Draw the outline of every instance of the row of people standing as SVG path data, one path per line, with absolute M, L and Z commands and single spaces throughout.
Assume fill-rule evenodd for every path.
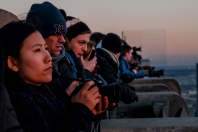
M 86 131 L 90 122 L 99 122 L 101 119 L 102 113 L 108 108 L 115 106 L 114 102 L 109 103 L 108 97 L 100 94 L 97 86 L 94 86 L 94 81 L 89 81 L 83 85 L 81 89 L 74 95 L 70 96 L 72 93 L 84 80 L 92 78 L 93 73 L 92 73 L 97 63 L 100 67 L 98 71 L 108 84 L 113 83 L 118 83 L 120 86 L 121 101 L 125 103 L 131 103 L 138 99 L 133 88 L 123 83 L 119 82 L 118 70 L 119 66 L 118 57 L 121 46 L 117 45 L 109 45 L 117 48 L 115 52 L 108 48 L 109 46 L 107 42 L 106 47 L 97 50 L 97 60 L 95 56 L 91 61 L 84 61 L 83 55 L 87 50 L 87 45 L 89 41 L 91 32 L 88 26 L 79 19 L 72 17 L 64 17 L 58 9 L 52 4 L 48 2 L 45 2 L 41 4 L 33 4 L 30 9 L 27 16 L 26 21 L 12 22 L 0 29 L 0 44 L 3 50 L 5 63 L 4 84 L 10 96 L 12 104 L 14 107 L 18 120 L 24 131 Z M 104 54 L 100 54 L 100 50 L 106 54 L 109 60 L 103 60 Z M 66 52 L 63 44 L 69 45 L 69 50 Z M 118 39 L 116 35 L 112 34 L 113 38 L 109 40 L 111 41 Z M 106 74 L 103 73 L 108 73 L 113 78 L 106 78 Z M 106 62 L 110 62 L 111 64 L 105 66 Z

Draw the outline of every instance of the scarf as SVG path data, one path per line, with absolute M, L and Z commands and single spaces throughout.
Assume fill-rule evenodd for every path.
M 62 48 L 60 54 L 61 55 L 51 55 L 52 59 L 52 64 L 56 71 L 58 71 L 58 63 L 65 55 L 65 49 L 63 45 L 62 44 Z

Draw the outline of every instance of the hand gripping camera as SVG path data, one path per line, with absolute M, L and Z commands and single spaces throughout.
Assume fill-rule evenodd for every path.
M 100 75 L 95 75 L 92 79 L 88 79 L 83 81 L 83 83 L 82 83 L 77 87 L 76 88 L 72 93 L 70 96 L 71 97 L 72 97 L 77 93 L 79 92 L 82 87 L 83 87 L 86 82 L 90 81 L 94 81 L 95 83 L 96 84 L 92 86 L 88 89 L 94 88 L 92 87 L 97 86 L 99 89 L 100 94 L 103 96 L 107 96 L 109 101 L 109 103 L 118 103 L 120 100 L 120 85 L 116 83 L 108 84 L 106 82 Z

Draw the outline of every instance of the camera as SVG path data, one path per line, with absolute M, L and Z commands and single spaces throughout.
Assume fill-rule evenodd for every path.
M 71 97 L 72 97 L 77 93 L 79 92 L 82 87 L 83 87 L 86 82 L 90 81 L 94 81 L 95 84 L 89 88 L 89 90 L 95 86 L 97 86 L 99 89 L 100 94 L 103 96 L 107 96 L 109 101 L 109 103 L 118 103 L 120 100 L 121 95 L 120 94 L 120 85 L 116 83 L 108 84 L 106 82 L 101 76 L 97 75 L 96 75 L 91 79 L 87 79 L 83 81 L 82 82 L 72 93 L 70 96 Z
M 133 47 L 133 51 L 135 52 L 138 51 L 142 51 L 140 46 L 138 49 L 137 47 Z
M 149 69 L 148 73 L 149 77 L 157 77 L 164 76 L 164 70 L 163 69 L 156 71 L 155 72 L 154 67 L 150 68 L 152 69 Z
M 136 48 L 138 47 L 136 47 L 131 48 L 133 49 L 132 55 L 134 59 L 135 59 L 139 61 L 142 59 L 141 55 L 137 54 L 137 51 L 141 51 L 139 52 L 143 51 L 141 49 L 141 47 Z

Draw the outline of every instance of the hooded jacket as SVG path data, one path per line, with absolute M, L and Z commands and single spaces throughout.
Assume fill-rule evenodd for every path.
M 138 98 L 133 87 L 123 83 L 122 82 L 119 77 L 119 62 L 115 55 L 110 51 L 103 48 L 98 48 L 97 50 L 96 48 L 97 58 L 97 63 L 99 66 L 100 67 L 97 72 L 103 77 L 108 84 L 114 83 L 118 83 L 120 86 L 120 90 L 121 98 L 120 100 L 126 104 L 129 104 L 135 101 L 137 101 L 137 97 Z

